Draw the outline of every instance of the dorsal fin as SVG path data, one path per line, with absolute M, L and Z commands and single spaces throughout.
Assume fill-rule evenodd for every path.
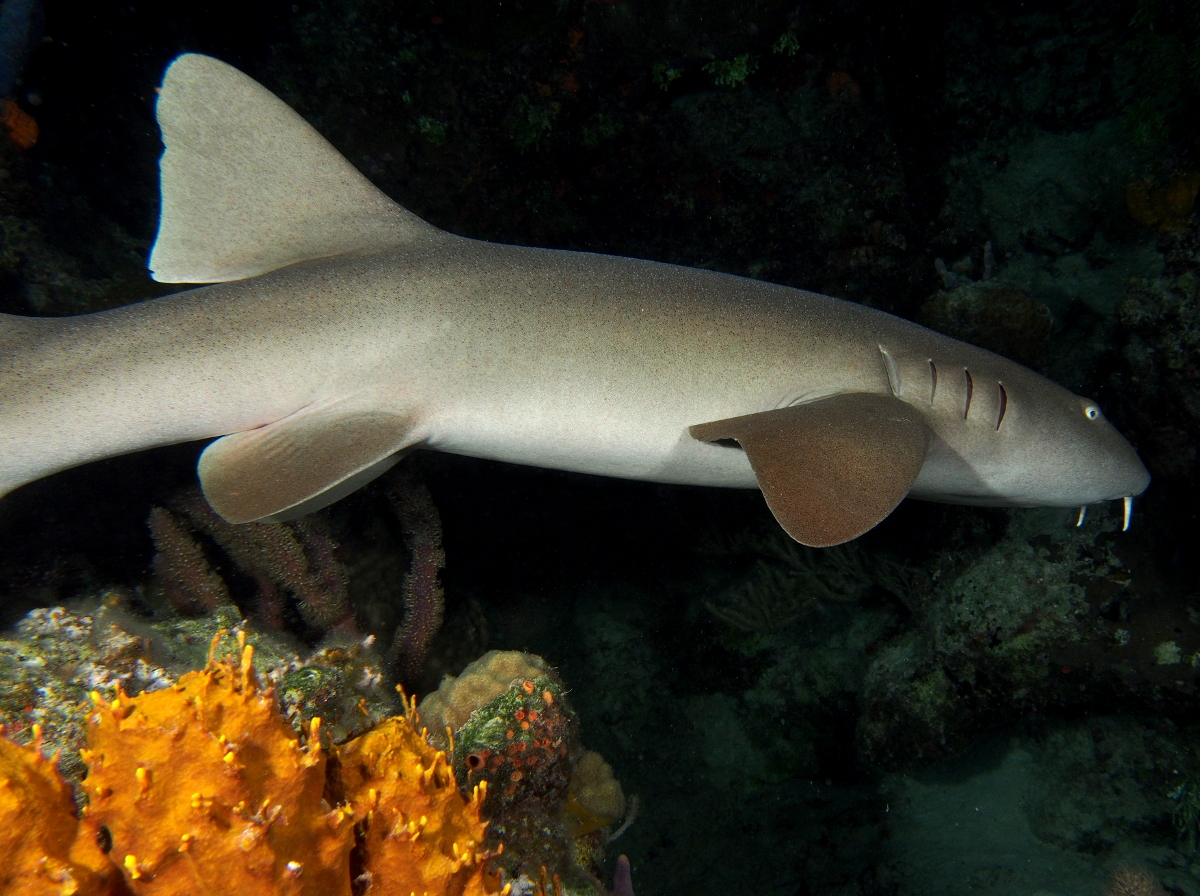
M 267 89 L 233 67 L 205 55 L 185 54 L 175 59 L 165 73 L 156 109 L 165 149 L 160 162 L 161 204 L 159 230 L 149 263 L 154 279 L 163 282 L 224 282 L 258 275 L 302 260 L 386 248 L 440 232 L 396 204 L 374 186 L 300 116 Z

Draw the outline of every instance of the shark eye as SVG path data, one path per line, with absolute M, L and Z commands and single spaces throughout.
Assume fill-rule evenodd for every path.
M 1088 406 L 1084 412 L 1088 419 L 1095 420 L 1100 417 L 1100 411 L 1098 407 L 1094 406 Z

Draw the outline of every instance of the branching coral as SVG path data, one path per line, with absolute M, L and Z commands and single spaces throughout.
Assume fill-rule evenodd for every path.
M 420 673 L 432 639 L 442 625 L 444 611 L 444 594 L 438 577 L 445 564 L 440 516 L 426 486 L 412 481 L 400 481 L 388 488 L 388 497 L 397 516 L 404 527 L 405 539 L 411 555 L 409 571 L 405 577 L 403 591 L 404 617 L 394 636 L 391 657 L 396 678 L 409 687 L 414 685 Z
M 163 508 L 154 508 L 148 521 L 156 549 L 155 570 L 169 599 L 179 612 L 209 611 L 230 601 L 228 585 L 212 568 L 198 537 L 210 539 L 256 587 L 255 608 L 257 617 L 278 628 L 290 600 L 306 624 L 321 631 L 340 625 L 353 624 L 345 573 L 335 554 L 333 538 L 318 519 L 311 517 L 292 523 L 252 523 L 235 526 L 221 519 L 196 490 L 189 491 L 174 502 L 179 513 Z
M 772 533 L 761 537 L 750 535 L 715 546 L 714 550 L 731 556 L 748 555 L 756 558 L 748 576 L 703 604 L 713 615 L 737 629 L 754 634 L 766 634 L 779 630 L 797 619 L 809 606 L 824 602 L 853 601 L 862 597 L 873 587 L 878 586 L 905 600 L 911 589 L 908 572 L 903 565 L 882 556 L 869 554 L 856 543 L 818 551 L 797 544 L 785 536 Z
M 187 616 L 207 615 L 222 607 L 234 607 L 269 630 L 297 632 L 311 641 L 331 631 L 357 637 L 358 630 L 350 599 L 350 577 L 332 533 L 322 517 L 311 516 L 290 523 L 231 525 L 214 513 L 200 493 L 193 489 L 152 510 L 147 521 L 155 546 L 154 568 L 157 587 L 177 613 Z M 388 657 L 389 677 L 414 690 L 425 683 L 421 677 L 432 640 L 442 626 L 445 596 L 439 578 L 445 563 L 440 516 L 427 488 L 409 473 L 392 477 L 383 491 L 399 525 L 410 556 L 406 572 L 391 557 L 401 555 L 391 542 L 396 536 L 385 523 L 379 531 L 388 533 L 377 544 L 361 545 L 348 567 L 354 571 L 356 598 L 361 606 L 376 601 L 403 606 L 403 617 L 394 632 Z M 371 618 L 369 605 L 363 622 L 377 631 L 388 632 L 395 617 Z M 389 555 L 381 571 L 362 559 L 372 553 Z M 364 565 L 368 570 L 365 590 L 362 576 Z M 372 571 L 380 581 L 370 582 Z
M 221 606 L 231 606 L 233 602 L 225 582 L 212 568 L 202 549 L 183 520 L 163 507 L 153 507 L 147 521 L 156 550 L 153 560 L 154 571 L 171 605 L 179 612 L 188 615 L 214 611 Z

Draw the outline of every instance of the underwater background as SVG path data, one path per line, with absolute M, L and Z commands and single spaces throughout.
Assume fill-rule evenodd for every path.
M 1013 358 L 1096 401 L 1138 450 L 1154 478 L 1123 533 L 1119 504 L 1093 508 L 1078 529 L 1075 511 L 979 509 L 908 501 L 866 537 L 824 552 L 797 547 L 778 529 L 757 492 L 657 486 L 418 452 L 380 481 L 303 522 L 251 530 L 221 523 L 197 496 L 194 467 L 201 445 L 178 446 L 92 464 L 23 487 L 0 502 L 0 720 L 24 744 L 38 722 L 69 780 L 78 776 L 87 692 L 153 691 L 203 663 L 213 632 L 242 621 L 297 725 L 319 715 L 336 741 L 401 710 L 392 682 L 423 698 L 490 649 L 531 653 L 528 678 L 556 709 L 573 768 L 593 768 L 611 799 L 580 810 L 581 785 L 525 766 L 493 829 L 510 829 L 529 868 L 546 863 L 577 893 L 603 893 L 619 853 L 629 855 L 638 896 L 747 893 L 805 896 L 1200 894 L 1200 604 L 1196 458 L 1200 429 L 1200 9 L 1194 0 L 1003 2 L 778 2 L 265 0 L 185 4 L 6 2 L 0 24 L 0 83 L 9 94 L 0 149 L 0 313 L 83 314 L 176 291 L 149 279 L 144 265 L 156 228 L 158 135 L 152 108 L 164 66 L 179 52 L 206 52 L 245 70 L 301 113 L 383 191 L 438 227 L 477 239 L 634 256 L 751 276 L 869 304 Z M 454 757 L 460 772 L 514 776 L 480 749 Z M 488 702 L 495 716 L 524 721 L 528 705 Z

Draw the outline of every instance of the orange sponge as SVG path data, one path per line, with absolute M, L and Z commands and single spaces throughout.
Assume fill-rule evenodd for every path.
M 327 896 L 350 896 L 349 860 L 354 839 L 352 819 L 341 809 L 325 803 L 326 760 L 316 719 L 306 745 L 280 716 L 272 689 L 261 687 L 251 665 L 253 649 L 242 642 L 241 662 L 210 662 L 206 669 L 183 676 L 173 687 L 132 698 L 120 693 L 109 703 L 94 695 L 97 705 L 88 722 L 88 749 L 82 755 L 90 770 L 83 784 L 89 800 L 85 818 L 110 833 L 112 859 L 121 865 L 134 893 L 173 896 L 214 892 Z
M 120 872 L 96 844 L 95 836 L 81 836 L 70 789 L 59 776 L 53 762 L 42 755 L 38 735 L 32 748 L 20 746 L 0 736 L 0 857 L 0 893 L 19 893 L 23 896 L 111 896 L 123 891 Z
M 415 710 L 410 706 L 406 717 L 394 717 L 337 750 L 345 796 L 361 826 L 362 873 L 357 880 L 367 882 L 367 892 L 446 894 L 450 896 L 485 896 L 499 892 L 498 876 L 487 869 L 490 853 L 482 847 L 486 823 L 480 819 L 487 783 L 477 786 L 469 800 L 462 797 L 444 753 L 430 745 L 424 732 L 417 732 Z
M 445 753 L 432 746 L 411 702 L 405 713 L 326 755 L 315 719 L 304 741 L 281 716 L 272 688 L 261 686 L 252 667 L 252 649 L 239 634 L 239 662 L 211 660 L 204 670 L 183 676 L 173 687 L 132 698 L 120 692 L 110 702 L 93 693 L 95 708 L 88 718 L 87 776 L 82 785 L 89 802 L 82 819 L 77 817 L 70 790 L 39 750 L 19 746 L 0 735 L 0 896 L 197 896 L 224 892 L 274 896 L 352 896 L 388 893 L 434 896 L 510 896 L 512 890 L 489 865 L 493 854 L 483 846 L 486 824 L 481 818 L 487 783 L 480 783 L 467 799 L 459 790 Z

